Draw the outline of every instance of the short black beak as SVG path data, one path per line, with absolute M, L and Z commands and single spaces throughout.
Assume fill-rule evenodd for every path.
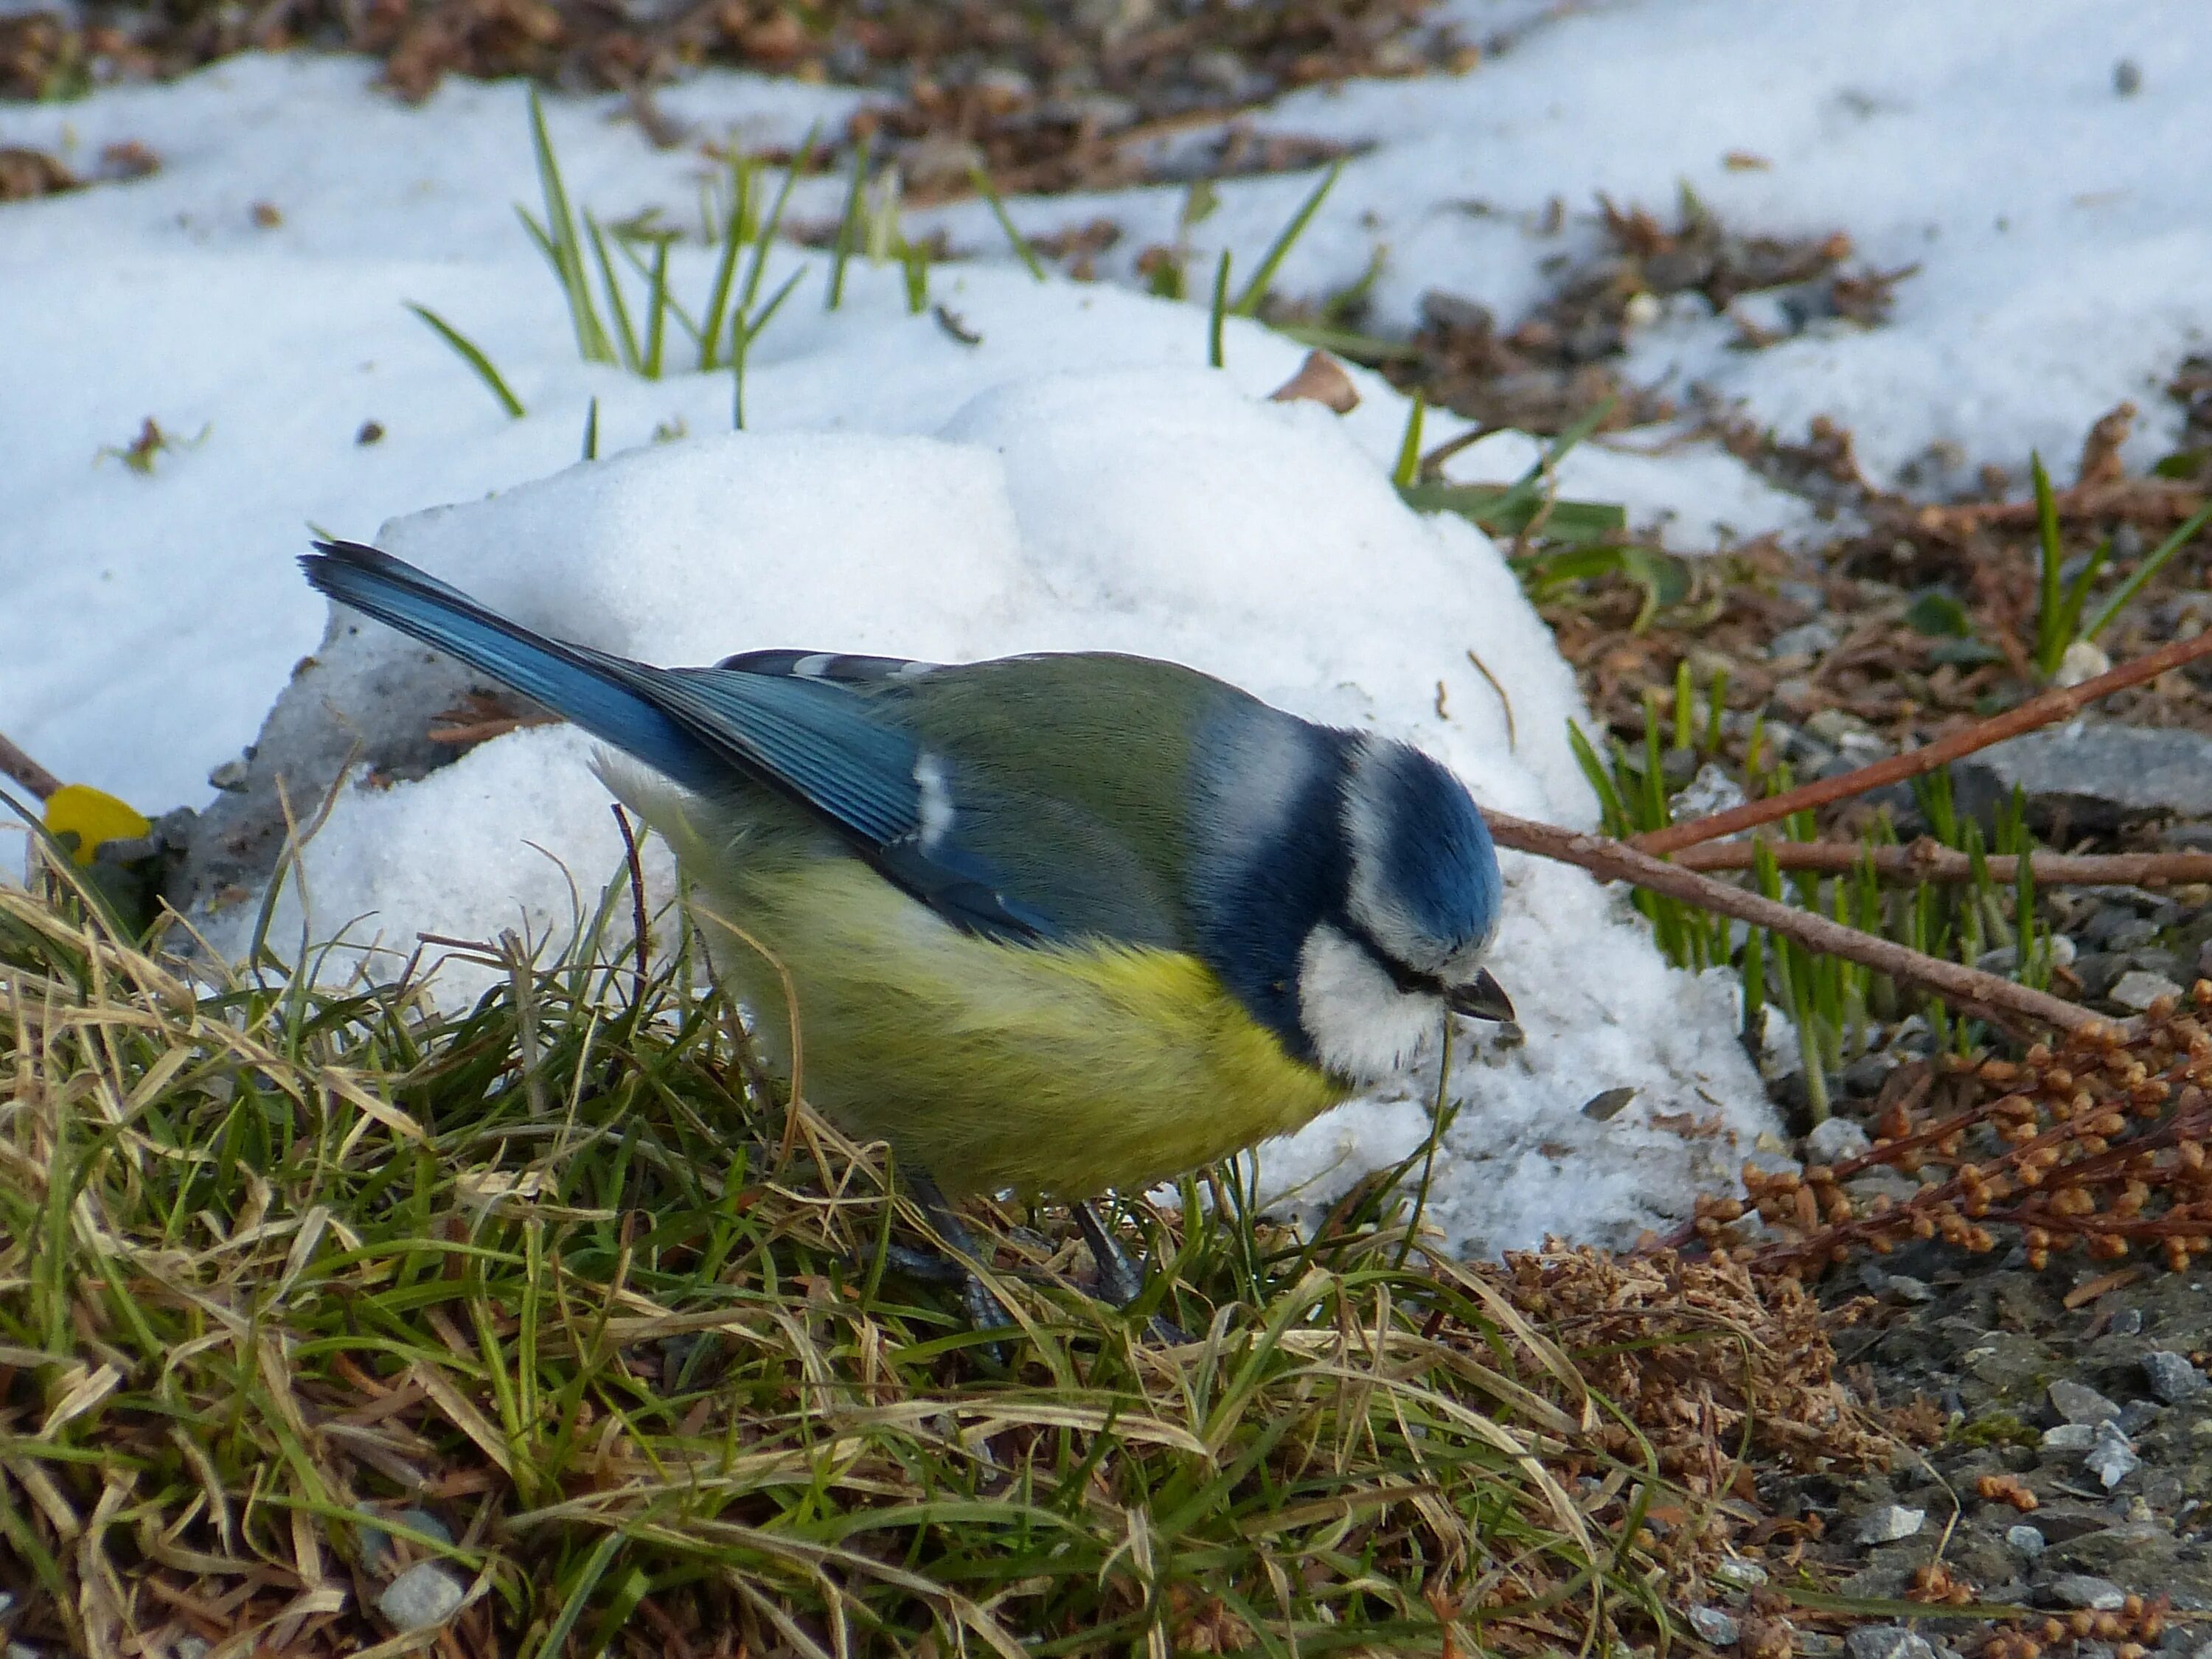
M 1448 1005 L 1453 1012 L 1473 1018 L 1499 1023 L 1513 1023 L 1516 1018 L 1510 999 L 1487 969 L 1480 969 L 1472 983 L 1452 989 L 1448 994 Z

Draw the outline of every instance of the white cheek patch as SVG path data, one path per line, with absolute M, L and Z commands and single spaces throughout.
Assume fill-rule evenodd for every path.
M 1443 1008 L 1440 999 L 1401 992 L 1369 952 L 1339 930 L 1324 922 L 1310 932 L 1300 953 L 1299 1019 L 1325 1070 L 1359 1083 L 1380 1082 L 1407 1066 L 1442 1028 Z
M 919 818 L 921 843 L 924 850 L 933 853 L 951 830 L 956 816 L 945 765 L 939 757 L 925 751 L 917 760 L 913 774 L 919 790 Z

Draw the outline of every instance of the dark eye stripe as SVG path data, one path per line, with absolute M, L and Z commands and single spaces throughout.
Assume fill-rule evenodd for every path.
M 1353 939 L 1389 977 L 1401 993 L 1443 998 L 1449 994 L 1449 988 L 1438 976 L 1413 969 L 1392 957 L 1366 928 L 1347 917 L 1341 924 Z

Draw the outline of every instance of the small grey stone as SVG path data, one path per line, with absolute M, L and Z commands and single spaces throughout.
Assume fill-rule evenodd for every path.
M 1869 1097 L 1876 1094 L 1897 1063 L 1893 1057 L 1880 1054 L 1869 1054 L 1850 1063 L 1843 1070 L 1842 1079 L 1846 1089 L 1855 1096 Z M 1843 1120 L 1830 1119 L 1826 1121 L 1838 1121 Z
M 2004 1535 L 2007 1545 L 2016 1553 L 2031 1561 L 2039 1559 L 2047 1547 L 2045 1536 L 2036 1527 L 2026 1524 L 2015 1524 L 2007 1528 Z
M 1863 1626 L 1850 1632 L 1844 1641 L 1851 1659 L 1936 1659 L 1934 1647 L 1921 1635 L 1900 1625 Z
M 457 1577 L 441 1563 L 425 1560 L 407 1568 L 378 1597 L 379 1611 L 399 1631 L 411 1631 L 441 1626 L 459 1612 L 467 1591 Z
M 1723 1647 L 1735 1644 L 1739 1640 L 1740 1628 L 1736 1619 L 1718 1608 L 1692 1604 L 1687 1610 L 1688 1621 L 1699 1638 L 1712 1646 Z
M 240 793 L 247 790 L 249 772 L 246 762 L 241 758 L 234 758 L 218 764 L 208 775 L 207 781 L 209 787 L 221 792 Z
M 2206 1376 L 2184 1355 L 2166 1351 L 2154 1350 L 2145 1352 L 2140 1362 L 2153 1396 L 2169 1406 L 2193 1399 L 2207 1387 Z
M 2143 1012 L 2160 998 L 2180 999 L 2185 994 L 2184 988 L 2165 975 L 2134 969 L 2121 974 L 2107 994 L 2111 1000 L 2133 1012 Z
M 1797 657 L 1817 658 L 1835 648 L 1840 641 L 1837 632 L 1825 623 L 1815 620 L 1787 629 L 1774 636 L 1768 645 L 1772 659 Z
M 1863 1155 L 1871 1149 L 1871 1141 L 1863 1127 L 1848 1118 L 1832 1115 L 1815 1125 L 1804 1139 L 1807 1155 L 1818 1162 L 1832 1164 Z
M 178 1638 L 172 1646 L 171 1651 L 175 1659 L 204 1659 L 211 1650 L 211 1644 L 204 1638 L 191 1633 Z
M 1776 589 L 1778 597 L 1808 611 L 1817 613 L 1823 611 L 1828 607 L 1824 590 L 1815 584 L 1793 579 L 1778 581 Z
M 2141 1466 L 2141 1461 L 2129 1438 L 2116 1422 L 2102 1422 L 2095 1426 L 2095 1440 L 2084 1459 L 2084 1467 L 2097 1476 L 2108 1492 Z
M 7 1644 L 5 1651 L 6 1659 L 44 1659 L 38 1650 L 23 1642 L 11 1640 Z
M 1909 1275 L 1893 1273 L 1889 1275 L 1886 1288 L 1887 1295 L 1900 1302 L 1915 1304 L 1923 1304 L 1935 1300 L 1935 1291 L 1924 1280 Z
M 12 1592 L 0 1590 L 0 1620 L 6 1620 L 14 1610 L 17 1599 Z
M 2128 1593 L 2111 1580 L 2086 1575 L 2069 1574 L 2054 1578 L 2047 1587 L 2049 1595 L 2061 1605 L 2093 1611 L 2118 1611 L 2124 1606 Z
M 1967 789 L 1994 787 L 1994 799 L 2002 799 L 2017 785 L 2040 807 L 2071 806 L 2077 830 L 2087 819 L 2114 823 L 2135 816 L 2167 815 L 2199 819 L 2212 817 L 2212 738 L 2181 728 L 2152 728 L 2080 720 L 2024 735 L 1987 748 L 1957 768 L 1958 781 Z
M 2140 91 L 2142 82 L 2142 70 L 2133 59 L 2121 58 L 2116 62 L 2112 73 L 2112 82 L 2115 93 L 2121 97 L 2133 96 Z
M 2119 1413 L 2119 1407 L 2097 1391 L 2069 1379 L 2061 1379 L 2050 1385 L 2049 1396 L 2051 1406 L 2068 1424 L 2093 1424 L 2116 1419 Z
M 2115 952 L 2129 952 L 2149 945 L 2160 930 L 2152 919 L 2109 906 L 2099 911 L 2084 931 L 2084 935 L 2099 948 Z
M 1854 1535 L 1860 1543 L 1871 1545 L 1892 1542 L 1917 1535 L 1925 1522 L 1925 1510 L 1889 1504 L 1869 1510 L 1860 1517 Z
M 2118 1338 L 2136 1335 L 2141 1332 L 2142 1325 L 2142 1313 L 2139 1308 L 2129 1307 L 2119 1310 L 2112 1318 L 2106 1328 L 2107 1336 Z
M 1769 1575 L 1765 1568 L 1754 1561 L 1736 1559 L 1723 1559 L 1712 1567 L 1711 1576 L 1721 1583 L 1739 1589 L 1752 1589 L 1768 1583 Z
M 2132 1438 L 2162 1417 L 2166 1408 L 2153 1401 L 2136 1400 L 2129 1401 L 2123 1408 L 2116 1425 L 2125 1434 Z
M 2040 1444 L 2044 1449 L 2057 1452 L 2087 1453 L 2096 1442 L 2095 1426 L 2088 1424 L 2064 1423 L 2045 1431 L 2041 1437 Z
M 2073 973 L 2081 982 L 2085 995 L 2093 1000 L 2100 1000 L 2107 995 L 2122 975 L 2129 970 L 2125 957 L 2118 954 L 2087 950 L 2080 955 L 2072 965 Z

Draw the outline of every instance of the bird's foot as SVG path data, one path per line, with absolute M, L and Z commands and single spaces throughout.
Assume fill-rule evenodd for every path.
M 1072 1206 L 1073 1214 L 1097 1265 L 1099 1298 L 1118 1308 L 1126 1308 L 1134 1302 L 1146 1287 L 1147 1275 L 1142 1264 L 1131 1256 L 1087 1202 L 1077 1201 Z M 1154 1315 L 1148 1322 L 1152 1337 L 1165 1345 L 1175 1346 L 1188 1342 L 1189 1337 L 1164 1316 Z

